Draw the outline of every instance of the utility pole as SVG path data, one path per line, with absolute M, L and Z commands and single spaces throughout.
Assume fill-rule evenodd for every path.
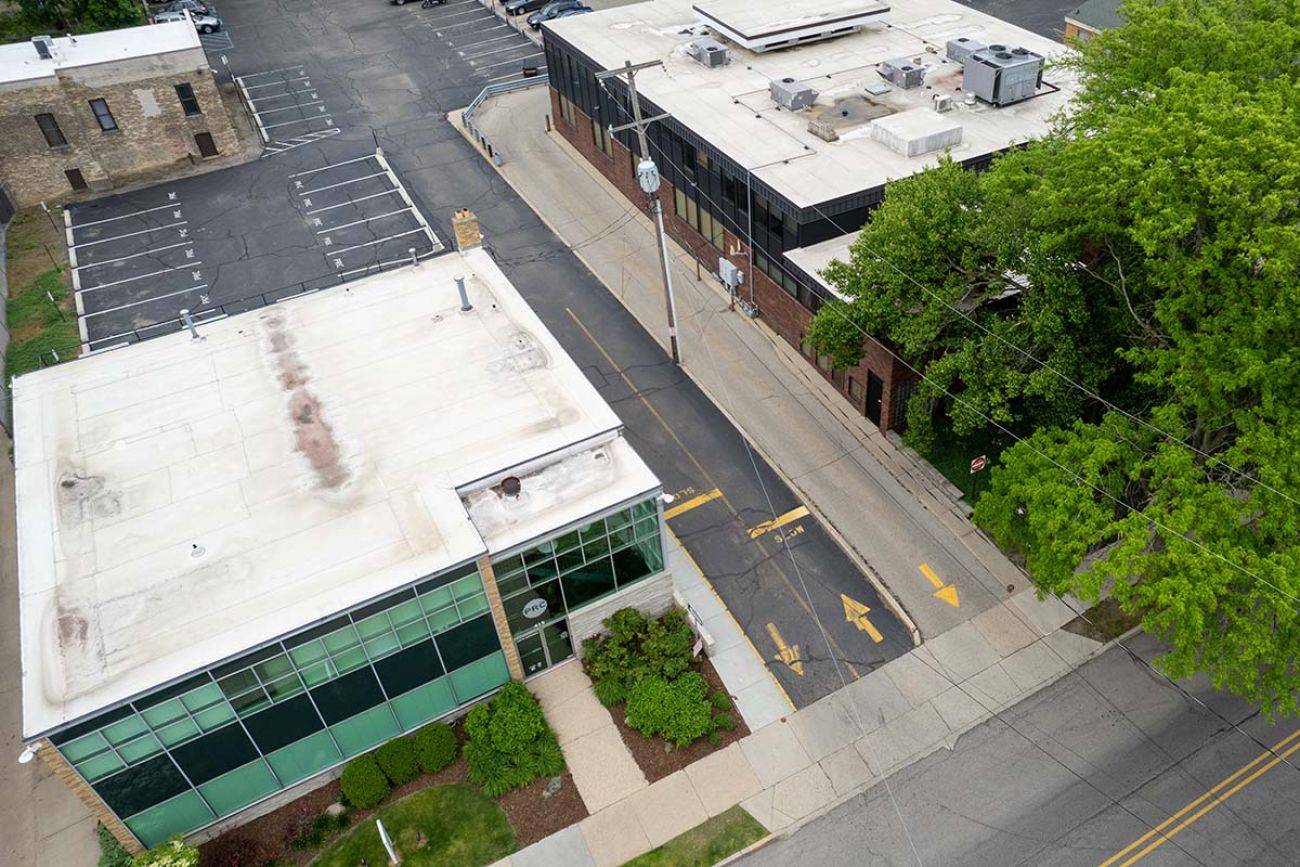
M 648 124 L 669 117 L 667 113 L 646 119 L 642 117 L 635 82 L 635 72 L 648 68 L 662 66 L 662 62 L 657 60 L 638 64 L 627 61 L 621 69 L 599 72 L 595 77 L 601 81 L 613 77 L 626 77 L 633 117 L 632 122 L 608 129 L 609 135 L 629 129 L 635 129 L 638 137 L 640 156 L 637 168 L 638 183 L 649 197 L 652 212 L 655 218 L 661 271 L 664 287 L 671 355 L 674 364 L 680 365 L 681 361 L 677 334 L 675 306 L 671 280 L 667 241 L 664 228 L 662 203 L 659 195 L 660 175 L 656 164 L 650 157 L 645 128 Z

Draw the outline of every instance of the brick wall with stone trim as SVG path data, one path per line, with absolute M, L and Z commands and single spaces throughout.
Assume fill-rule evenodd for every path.
M 36 754 L 59 780 L 89 808 L 92 813 L 131 854 L 139 854 L 144 849 L 130 831 L 113 813 L 91 787 L 77 772 L 55 746 L 48 741 L 42 741 L 41 746 Z
M 201 160 L 195 134 L 209 132 L 220 155 L 239 151 L 238 137 L 201 47 L 163 54 L 58 70 L 48 77 L 0 86 L 0 177 L 20 207 L 73 197 L 74 193 L 64 171 L 79 169 L 93 192 L 103 192 L 146 177 L 189 166 Z M 53 114 L 68 144 L 50 148 L 34 118 L 44 113 Z M 105 99 L 118 129 L 102 131 L 89 104 L 92 99 Z M 187 117 L 174 86 L 189 83 L 202 113 Z
M 869 373 L 874 373 L 882 382 L 880 428 L 886 431 L 893 427 L 896 384 L 909 378 L 909 372 L 887 349 L 875 340 L 865 340 L 863 361 L 859 365 L 832 373 L 823 369 L 804 351 L 803 340 L 813 314 L 766 274 L 750 267 L 748 244 L 729 229 L 724 228 L 725 253 L 718 250 L 674 211 L 674 185 L 664 178 L 660 192 L 667 234 L 699 260 L 703 270 L 716 271 L 716 258 L 723 255 L 746 275 L 738 294 L 744 299 L 752 297 L 768 326 L 802 354 L 813 368 L 849 402 L 859 414 L 867 414 L 867 386 Z M 632 161 L 632 152 L 616 139 L 612 140 L 612 156 L 605 154 L 597 145 L 589 117 L 575 106 L 576 123 L 569 124 L 561 114 L 558 91 L 548 87 L 552 109 L 553 127 L 632 202 L 648 214 L 648 197 L 639 187 Z
M 523 681 L 524 675 L 521 660 L 511 632 L 497 584 L 490 558 L 485 556 L 480 558 L 477 565 L 482 579 L 494 626 L 498 636 L 512 680 Z

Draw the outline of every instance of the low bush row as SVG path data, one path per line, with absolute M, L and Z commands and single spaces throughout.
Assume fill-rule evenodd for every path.
M 400 786 L 414 779 L 421 773 L 432 774 L 443 770 L 454 761 L 456 753 L 456 737 L 452 728 L 444 723 L 435 722 L 424 727 L 412 735 L 396 738 L 386 743 L 374 752 L 355 757 L 345 766 L 340 782 L 343 797 L 348 804 L 359 809 L 367 809 L 377 805 L 387 798 L 393 786 Z

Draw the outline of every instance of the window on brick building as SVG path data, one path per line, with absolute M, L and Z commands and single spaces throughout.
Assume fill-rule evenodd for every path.
M 191 84 L 187 83 L 175 85 L 176 93 L 186 116 L 199 115 L 202 111 Z
M 90 100 L 89 104 L 102 131 L 113 131 L 118 129 L 118 126 L 105 99 L 100 98 Z
M 50 148 L 67 146 L 67 141 L 63 134 L 55 117 L 47 112 L 35 115 L 35 120 Z
M 593 139 L 598 148 L 607 156 L 612 157 L 613 155 L 611 136 L 607 127 L 596 118 L 592 118 Z
M 576 126 L 576 106 L 569 98 L 561 94 L 559 98 L 561 116 L 571 126 Z

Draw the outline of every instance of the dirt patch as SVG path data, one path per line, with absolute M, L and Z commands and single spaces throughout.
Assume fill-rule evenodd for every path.
M 9 291 L 11 295 L 31 284 L 39 274 L 56 267 L 66 268 L 67 262 L 62 212 L 60 208 L 52 207 L 48 216 L 38 208 L 28 209 L 17 214 L 5 229 L 6 247 L 6 269 Z
M 570 773 L 566 770 L 561 776 L 554 778 L 544 777 L 526 787 L 512 791 L 497 800 L 506 814 L 515 833 L 517 847 L 523 848 L 584 819 L 589 815 Z
M 1129 614 L 1123 611 L 1116 600 L 1108 598 L 1087 609 L 1083 614 L 1064 624 L 1062 628 L 1066 631 L 1102 642 L 1117 638 L 1141 623 L 1144 612 Z
M 734 706 L 735 699 L 732 695 L 733 707 L 729 712 L 736 721 L 736 728 L 729 732 L 722 731 L 720 743 L 715 748 L 706 737 L 698 740 L 685 749 L 676 749 L 660 737 L 648 738 L 627 725 L 625 721 L 625 708 L 621 705 L 607 708 L 626 745 L 649 782 L 653 783 L 747 736 L 750 732 L 739 712 Z M 725 685 L 707 657 L 701 656 L 693 668 L 708 681 L 710 696 L 716 690 L 727 692 Z

